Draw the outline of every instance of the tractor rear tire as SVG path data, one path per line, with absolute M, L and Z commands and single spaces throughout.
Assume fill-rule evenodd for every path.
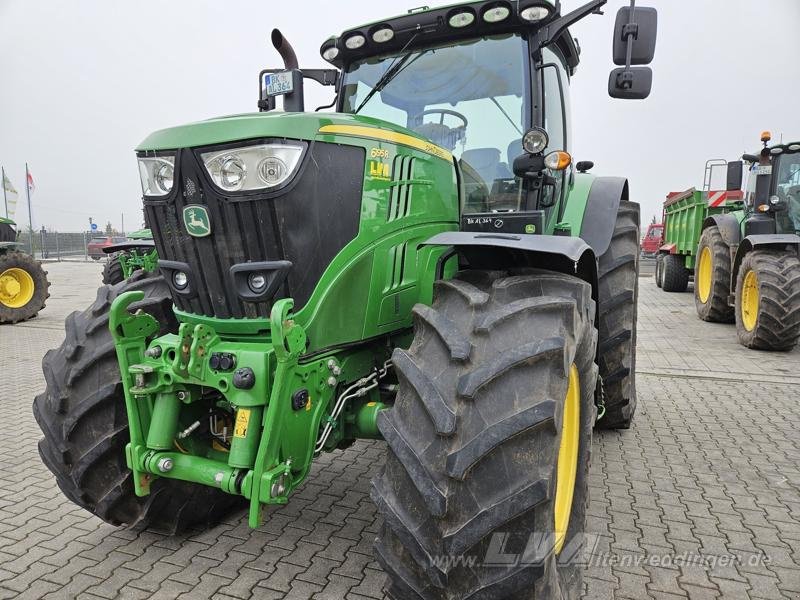
M 387 592 L 396 600 L 471 598 L 504 599 L 579 598 L 583 571 L 574 559 L 583 537 L 588 499 L 588 474 L 598 366 L 594 362 L 597 338 L 590 286 L 576 277 L 548 271 L 528 271 L 521 275 L 481 271 L 460 273 L 452 280 L 436 282 L 434 305 L 414 307 L 415 338 L 408 351 L 397 349 L 392 357 L 400 383 L 394 407 L 379 413 L 378 425 L 388 444 L 385 468 L 372 482 L 372 496 L 384 520 L 374 549 L 389 578 Z M 553 542 L 556 514 L 569 518 L 559 555 Z M 502 562 L 509 552 L 521 554 L 530 541 L 538 556 L 524 555 L 519 562 Z M 565 448 L 572 448 L 574 462 L 564 459 L 561 486 L 558 481 L 562 439 Z
M 717 226 L 711 226 L 704 230 L 700 238 L 697 253 L 694 281 L 694 295 L 696 310 L 700 319 L 708 322 L 729 323 L 734 323 L 734 310 L 728 303 L 731 274 L 731 262 L 730 249 L 723 239 Z
M 743 258 L 737 277 L 735 313 L 738 340 L 743 346 L 753 349 L 784 351 L 792 350 L 800 337 L 800 261 L 796 253 L 776 250 L 753 250 Z
M 689 277 L 689 272 L 684 265 L 685 258 L 681 255 L 669 254 L 665 256 L 663 263 L 662 289 L 667 292 L 676 292 L 681 293 L 686 291 L 688 287 Z
M 104 266 L 102 277 L 103 284 L 110 285 L 116 285 L 124 280 L 124 274 L 121 263 L 118 257 L 115 256 L 108 259 Z
M 45 307 L 49 292 L 50 283 L 47 279 L 47 272 L 43 270 L 41 263 L 28 254 L 14 250 L 5 252 L 0 249 L 0 324 L 5 323 L 13 324 L 33 318 Z
M 160 334 L 178 331 L 168 287 L 162 276 L 151 273 L 138 272 L 117 286 L 104 286 L 99 289 L 96 300 L 85 312 L 73 312 L 66 320 L 66 338 L 60 347 L 49 351 L 42 361 L 47 389 L 34 400 L 33 413 L 44 435 L 39 444 L 39 453 L 44 463 L 56 477 L 56 482 L 68 499 L 111 524 L 174 533 L 196 524 L 215 523 L 243 504 L 241 497 L 226 494 L 218 489 L 160 477 L 152 482 L 150 495 L 142 497 L 135 496 L 132 475 L 125 460 L 125 447 L 129 440 L 128 423 L 120 374 L 114 345 L 108 325 L 111 302 L 124 291 L 141 290 L 146 294 L 144 299 L 131 305 L 132 309 L 140 308 L 157 319 L 161 326 Z
M 599 259 L 598 305 L 599 327 L 598 359 L 605 412 L 597 423 L 597 428 L 608 429 L 629 428 L 636 410 L 636 397 L 635 378 L 639 257 L 638 253 L 640 208 L 636 202 L 621 201 L 617 215 L 615 229 L 608 249 Z
M 663 285 L 663 267 L 664 255 L 659 253 L 656 257 L 654 277 L 656 286 L 661 289 Z

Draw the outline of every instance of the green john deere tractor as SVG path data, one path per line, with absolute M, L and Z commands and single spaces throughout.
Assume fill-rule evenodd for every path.
M 47 279 L 47 272 L 43 270 L 41 264 L 30 255 L 20 250 L 14 221 L 0 217 L 0 324 L 20 322 L 35 317 L 44 307 L 49 294 L 49 283 Z
M 423 10 L 346 31 L 322 44 L 321 54 L 335 69 L 300 70 L 291 47 L 276 29 L 271 38 L 286 68 L 261 72 L 259 113 L 220 118 L 155 132 L 137 148 L 146 215 L 158 255 L 158 271 L 138 270 L 122 283 L 101 288 L 94 305 L 66 320 L 66 341 L 43 359 L 48 388 L 33 403 L 43 434 L 39 452 L 67 497 L 110 523 L 169 530 L 218 521 L 234 510 L 248 506 L 250 526 L 260 526 L 266 505 L 287 503 L 319 454 L 348 446 L 360 438 L 383 438 L 388 446 L 385 464 L 371 491 L 385 524 L 374 546 L 395 598 L 491 598 L 578 597 L 582 567 L 574 559 L 584 532 L 592 425 L 627 428 L 633 418 L 639 218 L 624 178 L 593 177 L 590 162 L 571 163 L 568 86 L 580 56 L 568 27 L 606 4 L 597 0 L 563 16 L 558 3 L 491 0 Z M 656 10 L 638 7 L 618 13 L 609 90 L 613 97 L 644 98 L 652 85 L 649 64 L 655 48 Z M 336 113 L 304 112 L 303 77 L 336 87 Z M 519 552 L 521 560 L 497 564 L 498 539 L 505 554 Z M 280 94 L 285 113 L 271 113 Z
M 695 302 L 699 318 L 707 321 L 736 322 L 738 341 L 748 348 L 785 351 L 793 349 L 800 338 L 800 142 L 769 145 L 771 135 L 765 131 L 761 137 L 763 147 L 758 154 L 745 154 L 742 158 L 750 169 L 744 196 L 743 208 L 719 214 L 710 214 L 703 220 L 690 223 L 690 228 L 699 238 L 694 269 L 695 285 Z M 729 189 L 740 190 L 742 181 L 742 162 L 735 161 L 727 164 Z
M 152 272 L 158 269 L 158 257 L 151 231 L 146 228 L 127 234 L 127 241 L 109 246 L 102 250 L 110 255 L 105 264 L 102 275 L 102 283 L 110 285 L 114 285 L 128 279 L 135 271 L 142 270 L 148 272 Z

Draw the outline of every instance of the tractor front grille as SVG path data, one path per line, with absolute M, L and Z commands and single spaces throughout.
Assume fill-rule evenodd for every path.
M 173 286 L 173 298 L 177 308 L 183 311 L 220 318 L 268 318 L 274 299 L 293 297 L 298 311 L 308 300 L 322 274 L 335 256 L 358 232 L 364 171 L 364 149 L 357 147 L 317 142 L 310 144 L 297 174 L 288 186 L 274 193 L 249 192 L 238 196 L 222 194 L 211 182 L 195 150 L 185 149 L 177 152 L 174 189 L 166 198 L 145 197 L 144 202 L 147 221 L 151 227 L 160 259 L 169 265 L 169 269 L 162 265 L 162 271 L 169 280 L 176 264 L 185 266 L 189 281 L 187 289 L 181 292 Z M 233 265 L 290 260 L 292 265 L 273 297 L 255 301 L 244 299 L 237 289 L 231 271 Z M 211 233 L 205 237 L 189 236 L 183 220 L 183 208 L 188 205 L 205 206 L 210 218 Z

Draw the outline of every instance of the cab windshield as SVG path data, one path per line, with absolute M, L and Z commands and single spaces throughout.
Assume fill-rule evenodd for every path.
M 520 206 L 521 185 L 512 172 L 513 159 L 522 154 L 521 138 L 528 125 L 526 90 L 530 89 L 527 83 L 525 56 L 526 41 L 515 35 L 504 35 L 465 41 L 456 45 L 421 49 L 395 56 L 374 57 L 352 63 L 344 74 L 342 112 L 359 114 L 381 119 L 406 127 L 453 153 L 461 165 L 466 191 L 466 211 L 515 210 Z M 394 76 L 387 81 L 381 79 L 391 68 Z M 369 97 L 379 81 L 382 87 Z

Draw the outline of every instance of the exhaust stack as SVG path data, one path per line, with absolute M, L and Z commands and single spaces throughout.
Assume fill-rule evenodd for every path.
M 303 77 L 302 73 L 299 69 L 297 57 L 295 52 L 291 45 L 281 32 L 276 27 L 271 34 L 271 40 L 274 47 L 281 57 L 284 63 L 285 70 L 292 72 L 293 86 L 293 91 L 284 95 L 284 111 L 289 112 L 304 112 Z
M 291 70 L 298 69 L 298 63 L 296 54 L 290 43 L 285 38 L 278 28 L 274 28 L 271 34 L 271 40 L 274 47 L 282 57 L 284 64 L 286 70 Z

